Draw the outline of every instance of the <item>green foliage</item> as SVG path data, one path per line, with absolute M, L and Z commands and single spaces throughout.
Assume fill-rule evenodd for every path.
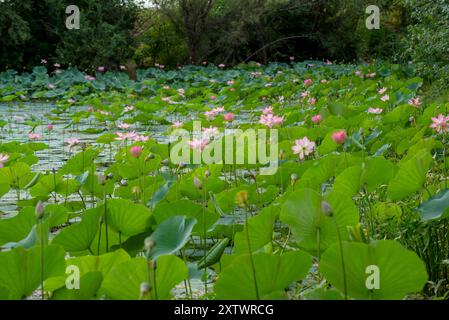
M 416 64 L 418 72 L 427 79 L 432 80 L 439 80 L 437 85 L 441 86 L 445 85 L 449 79 L 449 55 L 448 57 L 449 45 L 447 40 L 449 37 L 449 13 L 447 1 L 443 0 L 428 1 L 424 0 L 403 0 L 409 13 L 411 21 L 408 28 L 408 35 L 404 39 L 406 46 L 404 54 L 407 58 L 411 58 Z

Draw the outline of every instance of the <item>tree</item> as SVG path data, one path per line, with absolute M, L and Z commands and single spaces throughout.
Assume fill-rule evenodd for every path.
M 207 49 L 204 42 L 209 26 L 209 16 L 213 7 L 215 0 L 155 0 L 156 7 L 169 18 L 177 30 L 179 30 L 186 38 L 187 45 L 190 63 L 198 63 L 202 60 Z

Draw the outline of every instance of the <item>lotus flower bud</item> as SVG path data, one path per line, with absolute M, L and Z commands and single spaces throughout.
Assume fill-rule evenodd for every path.
M 155 157 L 156 156 L 152 153 L 151 153 L 145 158 L 145 162 L 147 162 L 154 159 Z
M 209 170 L 206 170 L 205 173 L 205 178 L 208 179 L 210 177 L 211 173 Z
M 324 201 L 322 201 L 321 204 L 321 209 L 324 215 L 329 216 L 327 217 L 332 217 L 333 215 L 333 211 L 331 206 L 328 202 Z
M 121 186 L 125 186 L 124 187 L 128 186 L 128 184 L 127 180 L 123 179 L 120 181 Z
M 170 162 L 169 159 L 163 159 L 165 160 L 161 161 L 161 164 L 164 166 L 168 166 Z
M 145 297 L 146 296 L 150 293 L 151 289 L 151 287 L 150 283 L 146 282 L 142 282 L 140 286 L 140 294 L 141 298 Z
M 135 158 L 139 158 L 142 154 L 142 147 L 138 146 L 134 146 L 130 148 L 130 152 L 131 156 Z
M 184 169 L 186 167 L 186 163 L 182 162 L 180 162 L 179 165 L 179 169 Z
M 291 174 L 291 184 L 292 186 L 295 185 L 298 179 L 298 175 L 296 173 L 292 173 L 294 174 Z
M 42 219 L 44 215 L 45 211 L 45 207 L 43 202 L 39 201 L 36 205 L 35 210 L 35 215 L 38 220 Z
M 100 173 L 98 176 L 98 182 L 100 185 L 104 185 L 106 181 L 106 178 L 103 173 Z
M 146 238 L 144 242 L 144 248 L 148 256 L 150 254 L 155 244 L 154 240 L 150 238 Z
M 202 189 L 203 185 L 202 181 L 195 176 L 193 182 L 195 187 L 200 190 Z

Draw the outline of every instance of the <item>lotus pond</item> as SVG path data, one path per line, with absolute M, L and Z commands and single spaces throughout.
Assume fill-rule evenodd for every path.
M 448 174 L 449 102 L 434 101 L 422 95 L 423 80 L 413 76 L 413 67 L 389 64 L 345 65 L 307 61 L 301 63 L 261 65 L 250 63 L 232 69 L 188 66 L 172 72 L 155 68 L 139 71 L 137 81 L 130 80 L 125 72 L 100 72 L 90 76 L 74 69 L 58 70 L 50 75 L 45 67 L 36 67 L 32 73 L 19 74 L 11 70 L 0 74 L 0 299 L 131 299 L 427 299 L 442 298 L 449 293 L 449 201 Z M 265 129 L 276 133 L 276 170 L 271 174 L 261 174 L 267 163 L 174 162 L 172 152 L 177 143 L 170 138 L 176 131 L 193 132 L 196 122 L 204 129 L 187 140 L 188 158 L 208 151 L 214 145 L 247 129 Z M 249 142 L 243 156 L 247 159 L 259 148 Z

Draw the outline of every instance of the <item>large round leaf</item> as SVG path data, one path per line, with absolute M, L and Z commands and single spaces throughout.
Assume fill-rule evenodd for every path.
M 100 225 L 100 217 L 101 213 L 99 209 L 97 208 L 86 211 L 83 215 L 82 221 L 74 224 L 66 228 L 62 229 L 60 233 L 53 239 L 52 244 L 58 244 L 64 247 L 65 250 L 71 252 L 79 252 L 87 250 L 91 247 L 93 240 L 94 240 Z
M 28 250 L 21 248 L 17 248 L 7 252 L 0 252 L 0 284 L 9 291 L 9 299 L 25 299 L 35 291 L 39 287 L 41 279 L 41 247 L 34 247 Z M 58 246 L 46 246 L 44 252 L 44 280 L 48 278 L 58 276 L 64 274 L 65 268 L 65 262 L 64 258 L 65 254 L 62 248 Z
M 136 300 L 140 298 L 140 287 L 143 282 L 148 282 L 148 261 L 143 258 L 136 258 L 120 264 L 113 268 L 103 282 L 101 290 L 108 298 L 124 300 Z M 154 285 L 153 279 L 151 280 L 153 291 L 148 297 L 156 298 L 154 287 L 157 291 L 157 298 L 160 300 L 171 299 L 171 289 L 189 276 L 187 267 L 183 261 L 177 257 L 171 255 L 158 258 L 156 273 L 156 286 Z
M 107 200 L 107 224 L 121 234 L 127 236 L 131 236 L 147 231 L 150 225 L 151 211 L 143 205 L 135 204 L 129 200 L 117 199 Z
M 310 189 L 298 189 L 290 195 L 281 210 L 280 219 L 289 226 L 300 247 L 315 253 L 319 250 L 323 251 L 338 240 L 338 232 L 343 240 L 348 238 L 347 226 L 352 226 L 358 224 L 358 212 L 352 200 L 348 197 L 335 192 L 323 197 L 315 191 Z M 332 217 L 325 215 L 322 210 L 322 201 L 327 201 L 330 205 L 332 209 Z
M 349 297 L 357 299 L 400 299 L 404 298 L 406 294 L 414 293 L 422 290 L 427 280 L 427 275 L 424 263 L 419 258 L 415 253 L 404 248 L 398 243 L 394 241 L 385 240 L 370 243 L 372 244 L 343 242 L 342 246 L 344 261 L 344 273 L 341 257 L 339 244 L 337 243 L 330 247 L 323 255 L 320 264 L 320 270 L 329 282 L 339 290 L 344 293 L 344 278 L 343 273 L 346 275 L 346 279 L 347 293 Z M 379 289 L 369 289 L 367 285 L 370 281 L 369 276 L 376 276 L 373 271 L 377 267 L 379 278 Z
M 174 253 L 184 247 L 188 240 L 196 223 L 196 219 L 190 218 L 183 216 L 177 216 L 172 218 L 167 219 L 161 223 L 150 237 L 154 242 L 154 246 L 149 257 L 152 259 L 156 259 L 160 256 Z
M 418 210 L 421 214 L 423 220 L 431 220 L 441 218 L 441 217 L 446 218 L 449 214 L 449 188 L 441 192 L 435 196 L 432 197 L 427 201 L 421 204 L 418 208 Z
M 296 251 L 280 255 L 271 255 L 263 253 L 253 255 L 258 292 L 260 299 L 278 299 L 287 298 L 284 290 L 293 282 L 302 280 L 307 274 L 312 265 L 312 258 L 308 253 Z M 250 256 L 245 254 L 235 257 L 231 264 L 223 269 L 214 287 L 218 299 L 233 300 L 255 300 L 257 298 Z
M 400 200 L 415 193 L 420 189 L 421 189 L 425 181 L 427 172 L 433 159 L 425 149 L 413 158 L 402 164 L 398 172 L 390 182 L 387 193 L 390 199 L 395 200 Z

